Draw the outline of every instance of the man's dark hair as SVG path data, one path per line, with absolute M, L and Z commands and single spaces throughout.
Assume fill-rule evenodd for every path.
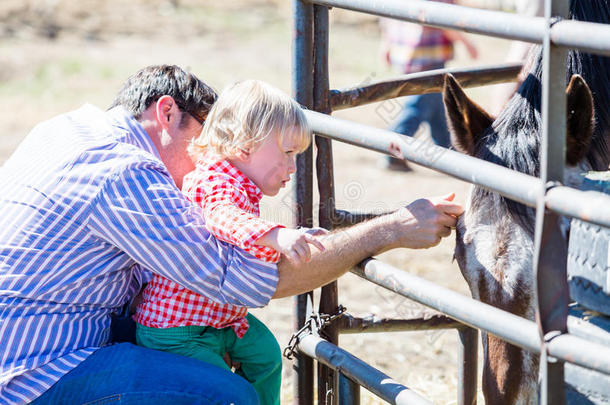
M 117 94 L 110 108 L 122 106 L 138 120 L 142 113 L 162 96 L 167 95 L 173 98 L 181 111 L 187 112 L 201 123 L 206 119 L 209 111 L 217 98 L 215 91 L 200 80 L 193 74 L 185 71 L 176 65 L 157 65 L 143 68 L 128 79 Z

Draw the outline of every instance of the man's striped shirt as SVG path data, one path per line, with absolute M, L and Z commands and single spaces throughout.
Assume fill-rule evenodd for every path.
M 221 240 L 241 248 L 266 262 L 277 263 L 280 259 L 280 253 L 270 247 L 254 244 L 259 238 L 273 229 L 284 226 L 260 218 L 259 202 L 263 196 L 262 192 L 256 184 L 230 162 L 218 156 L 209 154 L 198 162 L 195 170 L 184 176 L 182 189 L 187 198 L 202 207 L 207 226 L 211 233 Z M 222 304 L 195 293 L 159 275 L 155 275 L 143 291 L 141 300 L 133 319 L 144 326 L 156 328 L 167 328 L 193 325 L 208 326 L 218 329 L 232 327 L 238 338 L 242 338 L 248 330 L 247 307 L 228 304 Z
M 273 293 L 278 280 L 277 267 L 213 237 L 206 229 L 200 209 L 184 197 L 171 178 L 147 134 L 139 124 L 120 107 L 107 112 L 88 105 L 77 110 L 42 123 L 32 131 L 0 170 L 0 350 L 0 403 L 26 403 L 39 396 L 60 378 L 109 340 L 110 317 L 132 298 L 146 275 L 140 268 L 146 268 L 217 302 L 253 307 L 265 306 Z

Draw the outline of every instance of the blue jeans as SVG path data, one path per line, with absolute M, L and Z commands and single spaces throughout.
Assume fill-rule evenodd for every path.
M 418 95 L 408 97 L 402 110 L 391 130 L 412 137 L 423 122 L 427 122 L 430 126 L 431 136 L 436 145 L 448 148 L 450 145 L 450 136 L 447 128 L 444 107 L 441 93 L 432 93 L 428 94 Z
M 62 378 L 32 404 L 85 404 L 90 405 L 113 404 L 141 404 L 158 405 L 175 404 L 179 405 L 194 404 L 233 404 L 237 405 L 258 404 L 257 394 L 252 385 L 238 375 L 198 360 L 170 353 L 144 348 L 128 343 L 121 343 L 104 347 L 98 350 Z
M 246 314 L 249 325 L 248 330 L 242 338 L 238 338 L 231 327 L 217 329 L 209 326 L 188 326 L 165 328 L 152 328 L 137 324 L 137 341 L 140 346 L 186 356 L 205 362 L 230 371 L 223 357 L 225 353 L 229 354 L 232 361 L 242 364 L 235 372 L 250 382 L 257 392 L 261 403 L 267 405 L 280 405 L 282 361 L 282 353 L 277 341 L 269 329 L 252 314 Z

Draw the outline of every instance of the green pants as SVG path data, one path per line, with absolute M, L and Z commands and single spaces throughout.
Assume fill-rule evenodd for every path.
M 194 358 L 230 370 L 223 358 L 224 354 L 228 352 L 233 362 L 240 362 L 241 366 L 236 372 L 252 384 L 257 391 L 261 405 L 273 405 L 280 404 L 281 371 L 282 365 L 281 350 L 274 336 L 264 324 L 252 315 L 248 314 L 249 329 L 241 339 L 236 336 L 231 327 L 217 329 L 207 326 L 188 326 L 163 329 L 153 328 L 137 325 L 136 335 L 138 344 L 145 347 L 169 352 Z

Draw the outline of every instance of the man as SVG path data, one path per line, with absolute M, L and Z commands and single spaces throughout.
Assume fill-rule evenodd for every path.
M 182 177 L 194 167 L 186 152 L 190 140 L 197 135 L 216 96 L 208 86 L 176 66 L 148 66 L 127 80 L 107 113 L 88 105 L 40 124 L 33 129 L 0 171 L 0 211 L 0 391 L 0 403 L 92 403 L 116 401 L 151 404 L 182 403 L 258 403 L 254 389 L 238 376 L 196 360 L 123 343 L 109 345 L 110 316 L 133 298 L 147 274 L 140 267 L 149 269 L 200 294 L 220 302 L 261 308 L 272 298 L 285 297 L 314 289 L 335 279 L 365 257 L 396 247 L 427 248 L 449 235 L 462 208 L 448 200 L 419 200 L 389 215 L 322 237 L 326 251 L 313 253 L 310 263 L 296 264 L 284 259 L 276 266 L 257 259 L 239 249 L 215 239 L 205 228 L 200 210 L 181 194 Z

